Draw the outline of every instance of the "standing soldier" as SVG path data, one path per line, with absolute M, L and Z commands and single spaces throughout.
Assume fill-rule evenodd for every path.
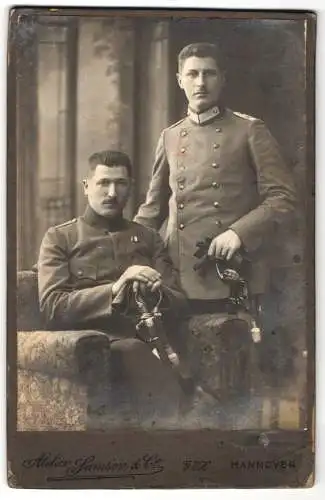
M 282 158 L 277 144 L 262 120 L 233 111 L 221 105 L 220 96 L 225 80 L 217 46 L 205 43 L 194 43 L 183 48 L 178 57 L 178 84 L 184 91 L 189 104 L 187 116 L 162 132 L 158 144 L 150 184 L 145 201 L 140 207 L 134 220 L 152 228 L 159 229 L 167 217 L 165 240 L 170 254 L 180 273 L 181 284 L 190 302 L 190 309 L 193 315 L 191 331 L 201 339 L 201 352 L 210 353 L 210 364 L 216 365 L 213 371 L 208 368 L 209 362 L 204 362 L 201 368 L 201 379 L 205 381 L 207 389 L 220 388 L 220 367 L 215 358 L 222 357 L 221 337 L 211 326 L 216 315 L 226 313 L 230 290 L 230 286 L 212 272 L 199 273 L 194 269 L 196 260 L 194 256 L 196 242 L 209 237 L 208 253 L 210 258 L 223 259 L 228 262 L 239 253 L 244 253 L 251 262 L 249 274 L 249 289 L 254 297 L 264 292 L 268 281 L 268 270 L 265 263 L 266 247 L 272 239 L 275 225 L 282 223 L 294 209 L 295 197 L 293 180 Z

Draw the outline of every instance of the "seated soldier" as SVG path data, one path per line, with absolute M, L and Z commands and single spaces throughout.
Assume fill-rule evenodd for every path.
M 179 285 L 178 275 L 157 232 L 123 217 L 123 210 L 129 198 L 132 182 L 131 164 L 127 155 L 117 151 L 104 151 L 93 154 L 89 159 L 89 169 L 87 177 L 83 182 L 85 194 L 89 200 L 84 215 L 47 230 L 41 245 L 38 263 L 38 281 L 40 309 L 49 327 L 58 330 L 94 329 L 106 332 L 111 341 L 111 350 L 116 352 L 114 358 L 120 360 L 115 368 L 119 372 L 112 375 L 119 387 L 131 387 L 131 394 L 136 394 L 138 404 L 168 412 L 168 402 L 178 401 L 179 388 L 159 356 L 154 356 L 148 344 L 136 337 L 135 316 L 138 312 L 134 298 L 139 294 L 151 307 L 160 300 L 159 308 L 164 318 L 174 325 L 174 331 L 168 331 L 170 344 L 177 343 L 177 330 L 175 320 L 181 310 L 186 310 L 186 299 Z

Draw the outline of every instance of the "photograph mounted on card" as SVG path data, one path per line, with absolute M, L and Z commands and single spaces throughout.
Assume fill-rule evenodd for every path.
M 314 64 L 316 17 L 314 13 L 276 11 L 117 9 L 18 7 L 9 12 L 8 73 L 8 199 L 17 200 L 8 213 L 8 484 L 18 488 L 102 488 L 293 487 L 312 486 L 314 479 L 314 231 Z

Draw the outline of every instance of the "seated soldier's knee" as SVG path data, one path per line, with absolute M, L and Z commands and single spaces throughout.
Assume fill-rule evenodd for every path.
M 123 339 L 112 343 L 111 347 L 112 351 L 118 351 L 123 353 L 124 354 L 135 353 L 139 353 L 140 354 L 148 350 L 148 347 L 141 341 L 137 339 L 133 338 L 126 338 L 128 339 Z

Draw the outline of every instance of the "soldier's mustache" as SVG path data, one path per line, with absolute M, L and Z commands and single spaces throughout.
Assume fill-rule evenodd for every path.
M 206 94 L 208 93 L 206 89 L 204 88 L 200 89 L 199 89 L 193 94 L 196 95 Z
M 110 199 L 106 199 L 101 202 L 105 205 L 116 206 L 117 204 L 117 199 L 115 198 L 108 198 Z

